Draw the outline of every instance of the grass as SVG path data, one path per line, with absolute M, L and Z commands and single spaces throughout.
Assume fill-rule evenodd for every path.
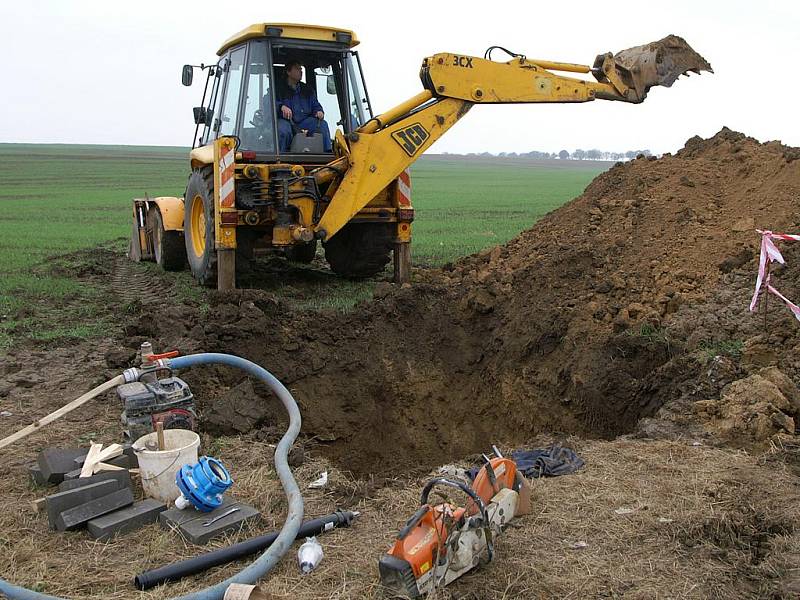
M 0 254 L 0 347 L 8 346 L 18 334 L 41 341 L 90 336 L 101 326 L 63 326 L 64 311 L 57 308 L 66 304 L 92 304 L 101 292 L 69 275 L 69 259 L 52 257 L 100 245 L 122 251 L 130 230 L 131 198 L 146 195 L 182 195 L 188 171 L 187 149 L 172 147 L 0 144 Z M 414 260 L 417 265 L 437 266 L 490 246 L 503 243 L 561 204 L 579 194 L 592 178 L 606 167 L 601 163 L 587 163 L 431 156 L 423 158 L 412 167 L 413 198 L 417 213 L 414 229 Z M 337 281 L 314 289 L 294 304 L 302 310 L 347 309 L 371 295 L 374 284 Z M 202 298 L 186 272 L 169 277 L 181 296 Z
M 699 349 L 706 363 L 718 356 L 727 356 L 733 358 L 740 358 L 745 343 L 741 340 L 722 340 L 720 341 L 707 341 L 701 342 Z
M 515 161 L 499 159 L 455 158 L 436 157 L 420 161 L 412 168 L 413 202 L 417 212 L 414 228 L 413 254 L 415 263 L 436 266 L 507 241 L 548 213 L 581 193 L 588 183 L 606 167 L 595 165 L 559 165 L 557 161 Z

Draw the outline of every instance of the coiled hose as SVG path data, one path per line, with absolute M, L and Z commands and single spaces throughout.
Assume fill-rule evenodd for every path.
M 298 406 L 291 394 L 281 382 L 265 369 L 248 360 L 231 355 L 218 353 L 203 353 L 165 360 L 166 367 L 177 370 L 196 366 L 218 364 L 239 368 L 266 383 L 276 396 L 281 400 L 289 415 L 289 425 L 287 431 L 276 446 L 274 457 L 274 464 L 288 501 L 288 511 L 287 518 L 278 536 L 270 547 L 249 566 L 232 577 L 215 585 L 202 590 L 178 597 L 172 600 L 221 600 L 228 587 L 233 583 L 246 584 L 254 584 L 273 568 L 288 550 L 295 539 L 302 523 L 304 508 L 302 496 L 288 465 L 288 453 L 299 433 L 301 425 L 301 418 Z M 58 597 L 47 595 L 14 585 L 0 578 L 0 593 L 12 600 L 65 600 Z

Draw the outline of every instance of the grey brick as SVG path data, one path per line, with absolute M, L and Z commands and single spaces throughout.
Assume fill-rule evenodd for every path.
M 48 516 L 48 520 L 51 528 L 55 528 L 57 517 L 64 511 L 111 493 L 118 489 L 116 481 L 106 480 L 71 490 L 60 492 L 46 497 L 46 504 Z
M 126 469 L 121 471 L 104 471 L 85 478 L 66 478 L 59 486 L 59 491 L 67 491 L 102 481 L 111 480 L 117 483 L 116 489 L 121 489 L 125 487 L 132 487 L 132 484 L 129 472 Z
M 56 519 L 56 529 L 60 531 L 77 529 L 91 520 L 132 504 L 134 500 L 131 488 L 124 488 L 61 512 Z M 85 490 L 90 485 L 73 491 Z M 102 485 L 109 482 L 102 482 L 94 485 Z
M 165 528 L 175 528 L 190 542 L 197 545 L 202 545 L 214 538 L 239 529 L 248 522 L 261 516 L 259 511 L 252 507 L 229 498 L 226 498 L 220 507 L 209 513 L 202 513 L 192 508 L 181 510 L 175 508 L 162 512 L 159 516 L 159 521 Z M 240 509 L 207 527 L 202 524 L 226 512 L 236 506 Z
M 123 446 L 123 455 L 128 456 L 130 460 L 130 468 L 138 468 L 138 458 L 135 453 L 133 449 L 133 445 L 130 443 L 124 443 Z
M 88 453 L 88 449 L 70 449 L 48 448 L 40 453 L 38 457 L 37 462 L 42 472 L 43 477 L 49 482 L 55 484 L 59 483 L 64 480 L 65 474 L 73 470 L 75 467 L 74 461 L 76 457 L 84 456 Z
M 146 525 L 157 521 L 159 513 L 166 510 L 166 504 L 153 499 L 147 499 L 142 502 L 138 502 L 127 508 L 121 509 L 91 520 L 87 524 L 88 532 L 93 538 L 103 540 L 109 539 L 117 534 L 138 529 Z

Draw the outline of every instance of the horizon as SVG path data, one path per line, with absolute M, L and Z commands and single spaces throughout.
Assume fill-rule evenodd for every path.
M 517 7 L 511 20 L 507 9 L 434 7 L 413 0 L 389 27 L 362 2 L 344 16 L 339 6 L 313 1 L 309 6 L 310 17 L 300 17 L 292 7 L 272 6 L 248 11 L 248 17 L 214 10 L 217 5 L 207 1 L 163 3 L 145 0 L 132 7 L 93 0 L 77 3 L 38 0 L 21 12 L 10 5 L 0 6 L 0 32 L 8 49 L 25 48 L 25 60 L 12 60 L 7 67 L 6 109 L 0 121 L 0 139 L 4 143 L 91 144 L 173 147 L 188 147 L 194 128 L 190 109 L 200 101 L 200 89 L 180 86 L 180 66 L 209 61 L 225 38 L 253 22 L 303 21 L 344 26 L 355 31 L 374 112 L 378 114 L 421 91 L 418 72 L 423 57 L 449 50 L 480 57 L 487 46 L 497 43 L 535 58 L 590 64 L 596 55 L 660 39 L 671 32 L 682 36 L 710 62 L 716 73 L 682 78 L 671 88 L 654 88 L 641 106 L 599 100 L 582 105 L 546 104 L 535 106 L 494 105 L 477 108 L 433 146 L 433 153 L 528 152 L 533 145 L 545 151 L 584 148 L 622 149 L 649 148 L 655 155 L 675 151 L 694 135 L 709 138 L 724 125 L 756 138 L 800 146 L 800 128 L 795 117 L 794 99 L 800 94 L 800 82 L 783 74 L 791 70 L 799 46 L 794 25 L 800 21 L 800 4 L 768 0 L 756 6 L 742 0 L 700 3 L 678 0 L 655 19 L 637 19 L 639 3 L 623 0 L 611 21 L 581 17 L 595 11 L 594 3 L 552 7 L 545 22 L 569 24 L 569 37 L 562 27 L 540 27 L 532 39 L 530 23 L 542 20 L 535 6 Z M 780 80 L 781 91 L 761 98 L 749 92 L 743 83 L 754 74 L 761 80 Z M 749 51 L 740 40 L 745 39 L 759 52 Z

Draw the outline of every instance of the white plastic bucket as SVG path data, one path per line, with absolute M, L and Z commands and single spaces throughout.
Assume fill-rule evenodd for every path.
M 145 495 L 170 505 L 181 494 L 175 482 L 177 473 L 183 465 L 198 463 L 199 434 L 189 430 L 169 429 L 164 431 L 165 450 L 148 450 L 146 446 L 148 442 L 157 444 L 157 433 L 153 432 L 138 439 L 133 446 L 134 451 L 138 459 L 140 474 Z

